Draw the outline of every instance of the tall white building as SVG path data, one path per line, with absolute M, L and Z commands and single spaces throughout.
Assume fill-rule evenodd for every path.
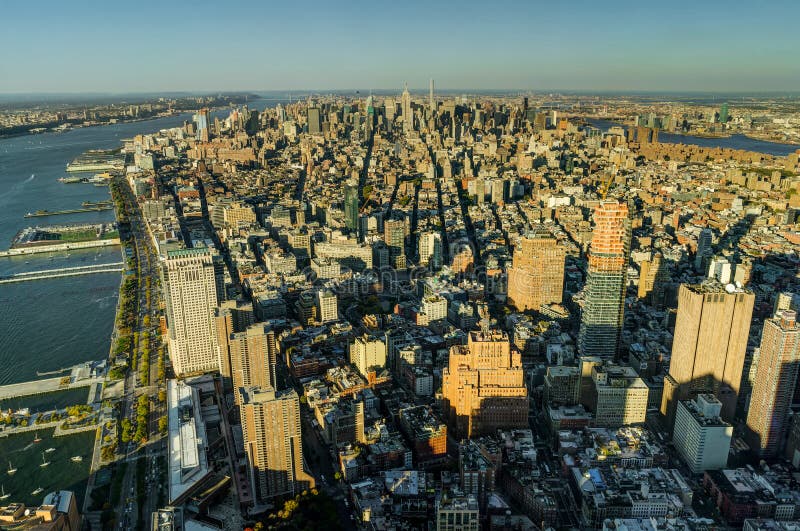
M 219 370 L 220 364 L 216 342 L 214 311 L 218 305 L 214 266 L 211 250 L 205 246 L 195 248 L 168 251 L 162 266 L 162 274 L 167 306 L 168 338 L 168 350 L 175 373 L 178 377 L 190 374 L 207 372 Z
M 712 394 L 699 394 L 695 400 L 682 400 L 678 402 L 676 413 L 673 440 L 676 448 L 693 473 L 701 473 L 706 470 L 718 470 L 726 467 L 733 429 L 731 425 L 720 418 L 722 403 Z
M 435 322 L 447 320 L 448 305 L 448 301 L 440 295 L 430 295 L 422 298 L 420 312 L 425 315 L 428 324 Z
M 319 321 L 322 323 L 332 322 L 338 320 L 338 303 L 337 296 L 329 290 L 322 290 L 317 292 L 317 301 Z
M 442 256 L 442 237 L 440 232 L 436 231 L 424 231 L 419 234 L 418 241 L 419 257 L 420 265 L 428 266 L 433 270 L 437 270 L 441 268 L 443 259 Z

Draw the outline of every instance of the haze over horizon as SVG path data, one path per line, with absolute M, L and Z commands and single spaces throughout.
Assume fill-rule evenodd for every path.
M 45 0 L 4 4 L 5 29 L 0 36 L 0 88 L 2 94 L 49 93 L 134 93 L 302 90 L 382 89 L 427 87 L 429 77 L 442 89 L 628 92 L 796 92 L 800 86 L 800 70 L 795 66 L 800 37 L 793 26 L 800 13 L 800 4 L 783 0 L 742 6 L 719 1 L 670 3 L 656 6 L 621 0 L 602 5 L 582 0 L 568 5 L 507 0 L 489 3 L 467 0 L 455 6 L 411 1 L 400 6 L 354 1 L 335 6 L 319 1 L 266 6 L 249 1 L 166 4 L 147 0 L 130 7 L 93 2 L 79 6 Z

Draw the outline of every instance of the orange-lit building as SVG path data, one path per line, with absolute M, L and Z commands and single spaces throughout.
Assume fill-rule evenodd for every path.
M 481 331 L 473 331 L 469 333 L 467 345 L 458 345 L 451 348 L 449 356 L 449 365 L 443 369 L 442 401 L 449 428 L 459 437 L 468 437 L 493 432 L 499 428 L 515 428 L 528 427 L 528 401 L 520 352 L 512 349 L 508 336 L 503 332 L 485 328 Z

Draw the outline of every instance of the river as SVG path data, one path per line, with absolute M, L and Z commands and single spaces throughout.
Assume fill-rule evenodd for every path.
M 108 353 L 120 280 L 120 273 L 97 274 L 0 285 L 0 385 L 33 379 L 38 371 L 51 371 L 86 361 L 104 359 Z M 88 184 L 63 184 L 56 180 L 65 175 L 66 164 L 87 150 L 119 148 L 123 139 L 180 125 L 191 118 L 190 112 L 180 115 L 144 121 L 80 128 L 61 133 L 48 133 L 0 139 L 0 249 L 8 248 L 14 235 L 21 229 L 29 225 L 80 222 L 109 222 L 115 220 L 113 211 L 94 212 L 39 218 L 24 218 L 25 213 L 41 209 L 54 210 L 79 208 L 82 201 L 109 199 L 109 189 Z M 0 275 L 19 272 L 100 263 L 120 262 L 120 248 L 100 249 L 0 259 Z M 252 100 L 248 107 L 259 110 L 276 105 L 280 100 Z M 227 116 L 228 110 L 214 111 L 211 116 Z

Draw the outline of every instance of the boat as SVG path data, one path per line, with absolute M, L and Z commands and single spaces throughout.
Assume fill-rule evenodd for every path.
M 8 472 L 7 470 L 8 475 L 13 475 L 17 472 L 17 468 L 13 467 L 10 461 L 9 460 L 9 465 Z
M 4 488 L 4 486 L 0 486 L 0 500 L 3 500 L 9 498 L 11 494 L 9 493 L 5 493 Z
M 46 454 L 47 453 L 51 453 L 55 451 L 56 449 L 52 447 L 45 449 Z
M 39 466 L 43 468 L 49 466 L 50 462 L 45 460 L 45 455 L 46 454 L 42 453 L 42 462 Z
M 38 487 L 38 488 L 33 491 L 32 491 L 31 495 L 35 496 L 39 494 L 45 490 L 41 487 Z
M 83 461 L 83 457 L 81 456 L 73 456 L 72 458 L 71 456 L 71 461 L 76 462 L 81 462 Z
M 38 436 L 38 432 L 36 432 L 33 441 L 34 443 L 38 443 L 42 441 L 42 439 Z

